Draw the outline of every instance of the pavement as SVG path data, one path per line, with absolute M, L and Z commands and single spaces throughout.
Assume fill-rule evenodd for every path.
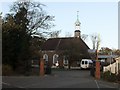
M 108 88 L 114 90 L 112 89 L 119 90 L 120 90 L 119 85 L 120 84 L 108 82 L 101 80 L 96 80 L 94 77 L 90 76 L 90 71 L 88 70 L 77 70 L 63 71 L 65 70 L 61 71 L 57 71 L 53 70 L 51 75 L 39 76 L 18 76 L 20 77 L 14 76 L 3 76 L 2 79 L 2 86 L 3 90 L 5 88 L 24 88 L 22 89 L 27 88 L 92 88 L 101 89 L 102 87 L 102 90 L 105 88 Z

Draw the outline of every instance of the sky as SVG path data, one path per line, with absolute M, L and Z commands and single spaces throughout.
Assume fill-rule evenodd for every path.
M 79 2 L 76 0 L 65 1 L 63 0 L 59 1 L 51 0 L 53 1 L 42 0 L 42 2 L 41 3 L 46 5 L 44 8 L 45 11 L 50 15 L 56 16 L 55 17 L 54 25 L 55 24 L 56 26 L 51 30 L 61 30 L 60 37 L 65 37 L 68 32 L 71 36 L 74 36 L 75 26 L 75 22 L 77 18 L 77 11 L 79 11 L 79 20 L 81 23 L 81 34 L 85 34 L 89 36 L 88 37 L 85 41 L 88 46 L 92 49 L 92 42 L 90 36 L 92 34 L 100 34 L 100 38 L 101 40 L 100 44 L 100 48 L 103 47 L 108 47 L 112 49 L 118 49 L 118 4 L 117 0 L 116 1 L 110 0 L 109 1 L 107 0 L 96 1 L 92 0 L 90 1 L 87 0 Z M 5 1 L 1 2 L 2 6 L 1 8 L 0 6 L 0 12 L 2 9 L 3 14 L 7 13 L 9 10 L 9 8 L 12 3 L 12 1 L 10 2 L 3 2 Z

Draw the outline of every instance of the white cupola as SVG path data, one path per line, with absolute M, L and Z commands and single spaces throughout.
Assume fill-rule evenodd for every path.
M 78 38 L 80 38 L 81 35 L 79 34 L 81 34 L 80 27 L 81 24 L 79 20 L 79 11 L 77 11 L 77 19 L 75 23 L 75 29 L 74 36 Z

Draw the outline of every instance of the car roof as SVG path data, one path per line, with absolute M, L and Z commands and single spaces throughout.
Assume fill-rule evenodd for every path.
M 86 61 L 93 62 L 91 59 L 82 59 L 82 61 Z

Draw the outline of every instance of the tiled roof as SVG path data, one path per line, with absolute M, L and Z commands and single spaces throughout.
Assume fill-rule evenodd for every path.
M 114 58 L 118 57 L 118 55 L 98 55 L 98 58 Z
M 77 50 L 81 51 L 79 52 L 88 56 L 88 52 L 87 52 L 89 48 L 84 41 L 80 38 L 69 37 L 67 38 L 51 38 L 49 39 L 43 44 L 42 51 L 57 50 L 65 50 L 65 49 L 70 47 L 71 48 L 77 48 Z

